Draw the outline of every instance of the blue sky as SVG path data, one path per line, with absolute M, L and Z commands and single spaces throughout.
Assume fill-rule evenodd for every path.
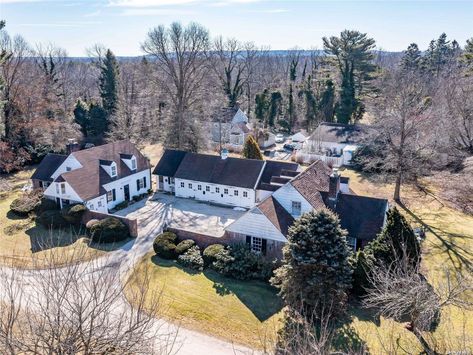
M 417 42 L 421 49 L 426 48 L 430 40 L 445 31 L 450 39 L 457 39 L 462 46 L 467 38 L 473 37 L 473 0 L 455 1 L 409 1 L 379 0 L 375 1 L 333 0 L 280 1 L 274 0 L 39 0 L 0 0 L 0 18 L 7 20 L 7 31 L 12 34 L 20 33 L 31 43 L 51 43 L 66 49 L 71 56 L 83 56 L 87 47 L 99 42 L 110 48 L 118 55 L 141 55 L 140 44 L 144 40 L 149 29 L 158 25 L 179 21 L 185 24 L 191 21 L 199 22 L 209 29 L 212 35 L 237 38 L 243 41 L 252 41 L 259 45 L 269 45 L 271 49 L 312 48 L 322 48 L 322 36 L 336 35 L 345 28 L 366 32 L 375 39 L 379 49 L 398 51 L 404 49 L 412 42 Z

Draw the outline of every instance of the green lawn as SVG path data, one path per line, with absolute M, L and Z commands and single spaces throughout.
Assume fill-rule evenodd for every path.
M 108 251 L 113 250 L 123 244 L 95 245 L 87 246 L 80 238 L 84 231 L 71 229 L 59 230 L 50 230 L 35 223 L 34 218 L 22 217 L 16 215 L 10 211 L 9 206 L 14 199 L 21 195 L 21 189 L 28 181 L 35 168 L 29 168 L 17 173 L 0 177 L 0 264 L 25 268 L 39 267 L 53 263 L 57 266 L 72 262 L 87 260 L 103 255 Z
M 254 281 L 242 281 L 226 278 L 210 270 L 197 273 L 191 272 L 183 268 L 174 261 L 164 260 L 149 253 L 138 267 L 131 279 L 130 286 L 135 287 L 140 280 L 139 275 L 143 273 L 144 268 L 148 268 L 149 275 L 151 280 L 150 289 L 157 292 L 162 292 L 161 307 L 162 316 L 185 327 L 203 332 L 234 342 L 259 348 L 268 341 L 268 336 L 273 340 L 279 325 L 282 303 L 275 290 L 266 283 Z

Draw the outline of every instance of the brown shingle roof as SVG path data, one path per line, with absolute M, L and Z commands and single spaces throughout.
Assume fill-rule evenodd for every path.
M 259 210 L 266 216 L 281 233 L 286 237 L 288 229 L 293 223 L 294 219 L 274 197 L 270 196 L 258 205 Z
M 62 174 L 57 178 L 61 178 L 68 182 L 77 194 L 84 200 L 88 200 L 106 193 L 102 186 L 112 181 L 117 180 L 149 168 L 149 162 L 129 140 L 124 140 L 71 153 L 83 167 Z M 100 166 L 100 160 L 113 161 L 117 164 L 117 177 L 113 178 L 103 169 Z M 121 154 L 135 155 L 137 167 L 136 171 L 131 171 L 128 167 L 122 160 Z
M 332 172 L 332 169 L 322 161 L 318 160 L 309 166 L 305 171 L 301 173 L 290 182 L 295 189 L 316 209 L 326 207 L 320 192 L 328 192 L 329 188 L 329 177 Z

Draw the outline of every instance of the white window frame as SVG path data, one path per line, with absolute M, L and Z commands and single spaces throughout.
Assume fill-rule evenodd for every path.
M 138 179 L 139 189 L 140 190 L 144 188 L 145 187 L 144 184 L 144 178 L 140 178 L 142 179 Z
M 66 168 L 66 172 L 69 172 L 73 169 L 71 167 L 67 166 Z
M 228 194 L 229 192 L 228 188 L 224 188 L 224 194 Z
M 98 208 L 102 207 L 102 202 L 100 199 L 97 203 Z
M 60 184 L 61 194 L 66 194 L 66 188 L 65 183 L 62 183 Z
M 56 183 L 56 192 L 59 196 L 60 192 L 60 184 L 58 183 Z
M 185 183 L 183 182 L 181 182 L 180 185 L 181 188 L 184 188 L 185 187 Z
M 207 192 L 210 192 L 210 186 L 207 185 L 205 188 L 206 193 Z
M 192 189 L 192 183 L 188 183 L 188 188 L 191 189 Z
M 113 191 L 111 190 L 109 191 L 107 191 L 107 202 L 109 202 L 113 201 Z
M 133 157 L 131 159 L 131 170 L 133 170 L 133 171 L 137 169 L 136 159 L 137 158 Z
M 291 211 L 293 216 L 300 216 L 301 214 L 302 206 L 300 201 L 291 201 Z
M 215 191 L 216 193 L 220 193 L 220 188 L 219 187 L 215 187 Z
M 111 175 L 112 177 L 116 177 L 117 175 L 117 168 L 115 163 L 113 163 L 110 167 L 111 171 L 110 169 Z
M 197 187 L 198 189 L 198 191 L 202 191 L 202 185 L 199 184 Z
M 234 196 L 238 196 L 239 193 L 238 190 L 234 190 Z
M 262 253 L 263 238 L 252 236 L 251 237 L 251 251 L 255 253 Z
M 244 198 L 248 197 L 248 192 L 247 191 L 243 191 L 243 197 L 246 197 Z

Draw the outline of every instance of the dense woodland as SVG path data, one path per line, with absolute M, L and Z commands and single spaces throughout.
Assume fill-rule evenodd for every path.
M 338 36 L 323 39 L 323 49 L 278 51 L 212 35 L 199 24 L 159 26 L 151 30 L 141 44 L 144 56 L 135 58 L 119 58 L 109 49 L 96 44 L 87 49 L 88 58 L 69 58 L 65 50 L 48 44 L 31 44 L 19 34 L 9 34 L 3 21 L 0 39 L 1 56 L 0 172 L 11 172 L 23 165 L 37 162 L 48 152 L 61 152 L 69 138 L 97 144 L 111 140 L 127 138 L 137 142 L 162 143 L 166 146 L 195 151 L 208 149 L 205 124 L 220 107 L 239 105 L 247 114 L 254 129 L 287 132 L 303 129 L 310 132 L 322 121 L 371 124 L 377 128 L 375 137 L 370 137 L 367 145 L 357 158 L 358 167 L 367 170 L 392 173 L 399 182 L 444 168 L 460 169 L 465 158 L 473 154 L 473 38 L 462 45 L 443 34 L 432 40 L 428 48 L 422 50 L 413 42 L 402 54 L 377 51 L 375 39 L 357 31 L 345 30 Z

